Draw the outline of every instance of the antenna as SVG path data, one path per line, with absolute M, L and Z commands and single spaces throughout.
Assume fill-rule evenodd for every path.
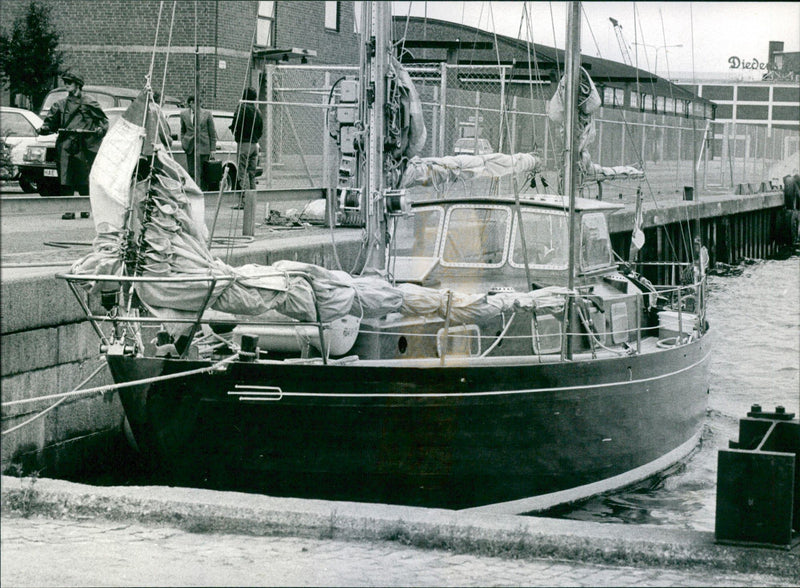
M 608 17 L 613 26 L 622 57 L 623 61 L 626 65 L 632 66 L 633 63 L 625 41 L 623 36 L 622 27 L 617 20 L 612 17 Z

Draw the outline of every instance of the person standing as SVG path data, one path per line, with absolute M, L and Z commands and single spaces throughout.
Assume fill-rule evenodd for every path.
M 54 103 L 38 132 L 41 135 L 58 132 L 56 143 L 57 163 L 62 195 L 72 195 L 76 189 L 80 195 L 89 195 L 89 174 L 103 137 L 108 129 L 108 118 L 94 98 L 82 93 L 84 81 L 80 75 L 68 73 L 61 76 L 69 95 Z
M 180 118 L 181 128 L 181 143 L 186 155 L 187 165 L 186 169 L 203 192 L 208 189 L 206 175 L 207 162 L 216 150 L 217 137 L 213 117 L 209 111 L 202 108 L 202 104 L 199 98 L 195 108 L 195 97 L 190 95 L 187 99 L 187 108 L 181 112 Z M 199 169 L 194 169 L 196 164 Z
M 242 101 L 237 108 L 230 128 L 237 143 L 238 159 L 238 177 L 241 190 L 253 190 L 256 186 L 256 175 L 259 147 L 258 143 L 263 133 L 263 122 L 262 117 L 256 105 L 252 103 L 257 97 L 256 91 L 252 88 L 248 88 L 243 92 Z M 243 208 L 244 193 L 242 193 L 238 207 Z

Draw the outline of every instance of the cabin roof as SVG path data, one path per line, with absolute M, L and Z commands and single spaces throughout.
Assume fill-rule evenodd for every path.
M 516 201 L 513 195 L 499 195 L 501 196 L 483 197 L 479 196 L 467 197 L 455 197 L 437 198 L 413 201 L 412 207 L 449 204 L 491 204 L 514 205 Z M 520 196 L 520 206 L 565 210 L 569 207 L 569 201 L 567 197 L 553 194 L 538 194 L 530 196 Z M 623 209 L 624 205 L 591 199 L 576 198 L 575 203 L 576 212 L 592 211 L 611 212 Z

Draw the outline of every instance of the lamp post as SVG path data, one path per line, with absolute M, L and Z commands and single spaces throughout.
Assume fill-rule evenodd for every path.
M 657 46 L 649 44 L 643 43 L 633 42 L 632 44 L 636 46 L 640 46 L 652 48 L 655 50 L 655 57 L 654 70 L 653 72 L 656 76 L 658 71 L 657 65 L 658 63 L 658 51 L 663 49 L 665 53 L 665 57 L 668 50 L 668 48 L 674 48 L 683 47 L 683 44 L 661 45 Z

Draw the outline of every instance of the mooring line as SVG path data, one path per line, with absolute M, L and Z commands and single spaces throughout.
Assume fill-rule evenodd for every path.
M 6 435 L 23 427 L 33 422 L 42 417 L 63 403 L 68 398 L 64 397 L 55 403 L 27 420 L 4 431 L 0 432 L 0 435 Z M 78 390 L 100 372 L 107 365 L 104 360 L 93 372 L 73 389 L 73 392 Z
M 210 366 L 162 376 L 156 376 L 149 378 L 126 382 L 113 384 L 82 390 L 76 390 L 69 392 L 12 401 L 2 403 L 2 408 L 12 406 L 40 401 L 65 398 L 83 395 L 86 395 L 120 389 L 121 388 L 147 384 L 205 373 L 215 371 L 221 367 L 238 359 L 239 354 L 237 353 Z

